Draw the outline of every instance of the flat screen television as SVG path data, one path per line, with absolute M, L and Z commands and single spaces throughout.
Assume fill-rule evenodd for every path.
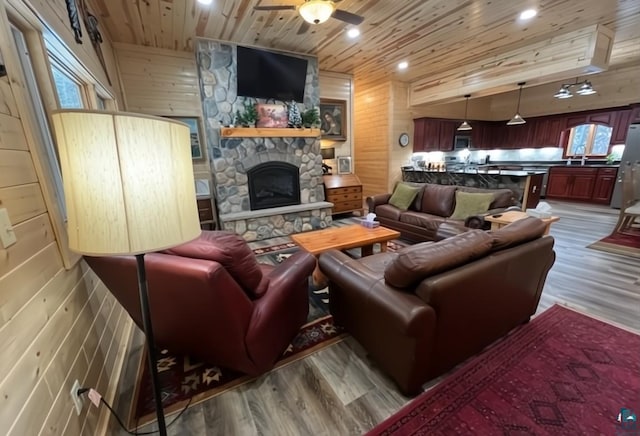
M 307 68 L 307 60 L 300 58 L 289 56 L 267 51 L 238 46 L 237 51 L 237 92 L 240 96 L 290 101 L 303 102 Z

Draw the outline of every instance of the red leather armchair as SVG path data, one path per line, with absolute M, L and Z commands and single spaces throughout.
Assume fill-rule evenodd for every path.
M 157 345 L 177 353 L 189 354 L 207 362 L 252 375 L 262 374 L 271 368 L 306 321 L 308 313 L 308 279 L 316 264 L 315 257 L 303 251 L 298 252 L 276 267 L 257 263 L 255 256 L 244 240 L 234 233 L 204 230 L 198 239 L 162 252 L 146 254 L 145 259 L 152 322 Z M 113 256 L 109 257 L 85 257 L 86 261 L 111 292 L 129 313 L 138 326 L 142 327 L 135 256 Z

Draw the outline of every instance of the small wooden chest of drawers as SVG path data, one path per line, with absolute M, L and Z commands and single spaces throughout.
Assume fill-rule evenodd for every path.
M 357 211 L 363 216 L 362 184 L 355 174 L 347 174 L 345 175 L 327 175 L 323 176 L 323 180 L 325 188 L 325 200 L 334 204 L 332 214 L 338 214 Z

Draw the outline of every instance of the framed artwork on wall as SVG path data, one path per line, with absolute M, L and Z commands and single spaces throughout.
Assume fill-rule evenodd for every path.
M 319 107 L 321 124 L 320 128 L 321 132 L 321 138 L 340 141 L 345 141 L 347 138 L 347 125 L 348 121 L 345 100 L 321 99 Z
M 337 158 L 338 174 L 348 174 L 352 173 L 352 168 L 351 157 L 347 157 L 343 156 Z
M 204 157 L 202 146 L 201 123 L 199 117 L 167 117 L 181 122 L 182 122 L 188 125 L 190 130 L 191 146 L 191 155 L 193 160 L 199 159 L 203 159 Z

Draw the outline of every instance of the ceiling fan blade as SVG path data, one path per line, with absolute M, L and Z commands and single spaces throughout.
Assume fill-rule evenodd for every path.
M 341 9 L 336 9 L 331 16 L 331 18 L 335 18 L 337 20 L 343 21 L 346 23 L 352 24 L 356 26 L 364 21 L 364 18 L 359 15 L 353 14 L 350 12 L 344 11 Z
M 307 22 L 303 20 L 302 19 L 302 23 L 299 28 L 297 32 L 297 35 L 301 35 L 306 33 L 309 29 L 311 25 Z
M 277 10 L 296 10 L 296 6 L 292 5 L 276 5 L 272 6 L 254 6 L 254 10 L 264 11 Z
M 332 15 L 332 19 L 333 18 L 340 20 L 353 25 L 359 25 L 364 21 L 364 17 L 345 11 L 340 9 L 336 9 Z

